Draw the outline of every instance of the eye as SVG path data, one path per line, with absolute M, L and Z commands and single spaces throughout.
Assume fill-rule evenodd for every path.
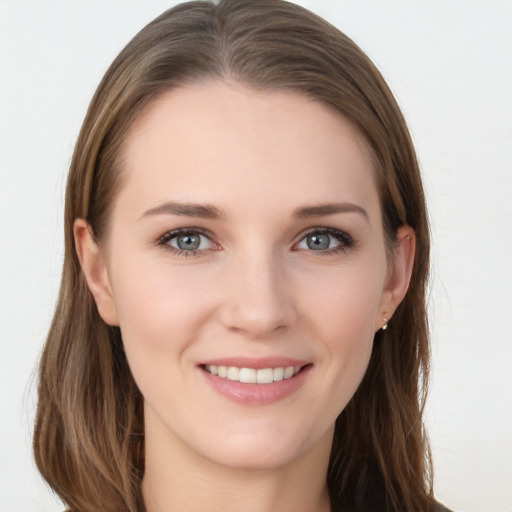
M 177 235 L 168 242 L 170 246 L 174 247 L 181 250 L 194 250 L 203 249 L 209 244 L 204 242 L 205 238 L 203 235 L 192 233 Z
M 158 240 L 158 245 L 162 245 L 166 246 L 178 255 L 183 255 L 187 256 L 197 254 L 197 252 L 217 247 L 208 236 L 197 230 L 187 230 L 169 231 Z
M 346 250 L 354 245 L 354 241 L 348 233 L 338 230 L 330 228 L 318 228 L 304 236 L 296 246 L 297 249 L 304 250 L 308 250 L 321 253 L 335 253 Z

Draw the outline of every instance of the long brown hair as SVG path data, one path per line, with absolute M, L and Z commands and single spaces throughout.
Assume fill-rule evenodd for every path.
M 144 427 L 142 398 L 128 368 L 119 329 L 103 323 L 82 273 L 74 248 L 73 225 L 76 218 L 85 218 L 99 241 L 105 234 L 113 198 L 122 184 L 122 165 L 117 159 L 127 131 L 149 102 L 164 91 L 184 84 L 226 78 L 262 90 L 294 90 L 327 104 L 354 123 L 373 150 L 386 238 L 391 249 L 398 228 L 406 223 L 416 232 L 416 254 L 410 287 L 387 330 L 376 332 L 369 368 L 355 396 L 337 419 L 328 477 L 333 510 L 429 511 L 433 505 L 430 454 L 421 419 L 427 387 L 429 352 L 425 299 L 429 262 L 429 235 L 423 190 L 414 149 L 401 112 L 380 73 L 356 44 L 330 24 L 302 8 L 281 0 L 222 0 L 217 4 L 209 2 L 187 2 L 165 12 L 137 34 L 109 67 L 92 100 L 75 147 L 68 178 L 65 211 L 65 256 L 60 295 L 40 364 L 39 395 L 34 438 L 35 459 L 40 472 L 73 512 L 144 511 L 141 488 L 144 465 Z

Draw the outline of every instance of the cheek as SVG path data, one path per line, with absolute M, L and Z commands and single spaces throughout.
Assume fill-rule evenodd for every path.
M 119 249 L 111 258 L 112 262 L 110 272 L 117 311 L 120 318 L 121 327 L 136 326 L 140 329 L 146 329 L 158 332 L 166 332 L 177 329 L 191 317 L 199 306 L 204 290 L 204 276 L 198 272 L 192 272 L 186 268 L 168 262 L 166 257 L 165 250 L 156 248 L 138 250 L 128 247 L 123 252 L 121 244 L 118 244 Z
M 202 326 L 211 309 L 212 298 L 204 287 L 204 277 L 173 266 L 148 261 L 144 258 L 131 257 L 119 262 L 113 272 L 114 292 L 123 344 L 132 374 L 147 403 L 159 409 L 158 404 L 164 404 L 171 409 L 179 409 L 187 406 L 190 392 L 193 387 L 193 372 L 189 371 L 195 364 L 191 357 L 194 347 L 201 335 Z
M 375 317 L 378 312 L 382 291 L 386 267 L 379 261 L 366 264 L 334 268 L 330 272 L 318 273 L 312 277 L 305 276 L 304 281 L 301 285 L 303 301 L 302 310 L 311 312 L 311 317 L 326 334 L 329 340 L 334 340 L 338 339 L 357 344 L 358 340 L 362 339 L 373 338 Z
M 378 309 L 381 290 L 382 272 L 357 272 L 353 269 L 347 272 L 342 269 L 322 278 L 317 275 L 315 286 L 310 288 L 311 292 L 307 296 L 301 309 L 307 312 L 308 319 L 307 328 L 312 330 L 311 338 L 318 340 L 323 359 L 328 361 L 324 378 L 326 385 L 332 390 L 328 399 L 338 413 L 344 408 L 355 392 L 365 374 L 371 355 L 374 336 L 374 322 Z
M 201 318 L 208 314 L 211 301 L 204 287 L 204 277 L 161 262 L 149 261 L 145 255 L 133 255 L 129 257 L 117 258 L 111 273 L 115 302 L 124 344 L 127 355 L 135 375 L 139 366 L 141 371 L 164 363 L 164 355 L 168 358 L 169 354 L 179 356 L 199 336 L 201 327 Z

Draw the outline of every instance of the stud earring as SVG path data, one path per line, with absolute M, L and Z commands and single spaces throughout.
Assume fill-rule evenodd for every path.
M 383 331 L 387 330 L 388 326 L 388 320 L 385 318 L 383 318 L 384 322 L 384 326 L 383 324 L 381 328 Z

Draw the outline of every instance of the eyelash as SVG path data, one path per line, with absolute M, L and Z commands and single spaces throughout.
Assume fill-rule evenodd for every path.
M 337 247 L 317 251 L 309 250 L 310 252 L 320 256 L 329 256 L 347 252 L 350 249 L 356 247 L 356 240 L 349 234 L 347 232 L 332 228 L 324 227 L 315 227 L 302 234 L 298 243 L 302 242 L 306 237 L 314 234 L 317 235 L 328 235 L 340 243 Z
M 320 256 L 326 256 L 339 254 L 357 246 L 356 240 L 346 232 L 337 229 L 324 227 L 316 227 L 310 229 L 301 235 L 299 240 L 293 245 L 296 245 L 303 241 L 306 237 L 314 234 L 323 235 L 328 235 L 340 243 L 337 247 L 316 251 L 310 250 L 308 251 Z M 212 244 L 216 244 L 212 240 L 212 235 L 208 232 L 199 228 L 185 228 L 167 232 L 156 241 L 157 245 L 162 246 L 167 250 L 171 251 L 176 257 L 186 257 L 199 256 L 206 249 L 188 250 L 178 249 L 169 245 L 169 242 L 181 235 L 200 235 L 206 237 Z
M 185 228 L 167 232 L 157 240 L 157 245 L 162 246 L 167 250 L 171 251 L 176 257 L 184 257 L 199 256 L 205 249 L 191 250 L 186 250 L 178 249 L 169 245 L 169 242 L 181 235 L 200 235 L 206 237 L 213 245 L 212 239 L 212 235 L 208 232 L 200 228 Z

